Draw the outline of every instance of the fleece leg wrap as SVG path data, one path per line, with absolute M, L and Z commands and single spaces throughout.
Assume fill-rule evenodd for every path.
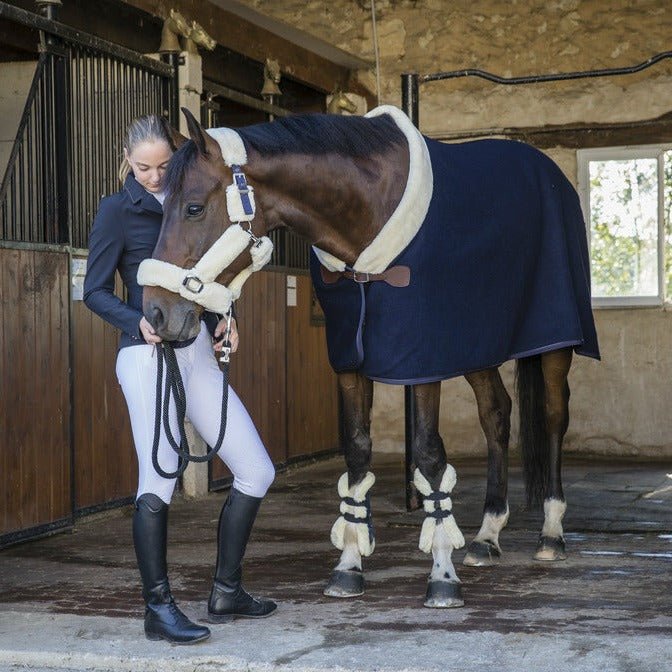
M 375 547 L 375 542 L 372 522 L 369 491 L 375 481 L 375 476 L 369 471 L 360 483 L 352 487 L 348 488 L 348 475 L 346 471 L 338 480 L 338 493 L 341 498 L 340 509 L 341 514 L 334 524 L 331 531 L 331 542 L 338 550 L 343 550 L 345 546 L 346 531 L 347 525 L 354 525 L 359 553 L 364 557 L 370 556 Z
M 432 551 L 434 537 L 437 525 L 441 525 L 444 529 L 447 541 L 455 548 L 460 548 L 464 546 L 465 542 L 464 538 L 456 523 L 452 513 L 452 503 L 450 495 L 456 482 L 456 473 L 454 468 L 447 464 L 442 478 L 439 491 L 435 493 L 426 479 L 417 468 L 414 475 L 414 482 L 419 492 L 424 496 L 423 505 L 425 512 L 425 519 L 423 523 L 420 536 L 419 549 L 428 554 Z

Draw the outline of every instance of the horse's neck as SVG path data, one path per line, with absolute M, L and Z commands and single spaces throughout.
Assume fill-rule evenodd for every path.
M 256 184 L 255 197 L 261 208 L 267 230 L 281 226 L 287 227 L 309 243 L 352 265 L 363 249 L 370 244 L 394 211 L 403 194 L 408 176 L 408 149 L 399 146 L 396 151 L 364 159 L 354 159 L 331 155 L 310 156 L 300 155 L 287 155 L 270 159 L 250 156 L 247 167 L 248 174 Z

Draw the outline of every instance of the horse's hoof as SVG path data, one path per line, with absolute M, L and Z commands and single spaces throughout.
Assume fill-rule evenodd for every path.
M 501 556 L 501 550 L 494 544 L 487 540 L 482 541 L 474 540 L 470 544 L 462 564 L 469 566 L 491 566 L 499 564 Z
M 453 608 L 465 606 L 463 601 L 461 583 L 457 581 L 430 581 L 428 583 L 424 606 L 431 608 Z
M 325 596 L 341 598 L 347 598 L 359 596 L 364 593 L 364 579 L 362 571 L 357 569 L 349 570 L 338 570 L 333 570 L 328 583 L 323 592 Z
M 534 557 L 535 560 L 544 561 L 560 561 L 565 560 L 567 556 L 565 548 L 565 543 L 563 537 L 550 537 L 541 535 L 539 539 Z

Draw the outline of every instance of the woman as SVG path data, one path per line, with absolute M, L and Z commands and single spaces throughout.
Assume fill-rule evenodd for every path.
M 161 340 L 142 313 L 142 288 L 136 278 L 138 265 L 152 253 L 160 231 L 162 216 L 161 178 L 175 149 L 167 122 L 153 114 L 134 119 L 125 134 L 124 158 L 119 175 L 123 185 L 122 191 L 102 199 L 89 238 L 89 252 L 83 299 L 90 309 L 122 331 L 115 370 L 127 402 L 139 467 L 139 480 L 133 520 L 133 540 L 142 581 L 145 604 L 145 632 L 148 639 L 164 639 L 179 645 L 205 640 L 211 634 L 208 628 L 191 622 L 175 604 L 169 588 L 166 559 L 168 510 L 176 480 L 161 477 L 152 465 L 157 367 L 157 357 L 153 350 Z M 229 388 L 226 432 L 219 454 L 234 475 L 233 486 L 219 517 L 215 578 L 208 604 L 209 621 L 218 623 L 236 617 L 264 617 L 277 609 L 274 601 L 253 599 L 241 586 L 241 564 L 257 510 L 276 472 L 249 415 L 233 390 Z M 211 335 L 202 321 L 200 334 L 189 342 L 173 343 L 184 385 L 188 418 L 209 446 L 215 445 L 219 431 L 223 381 L 213 350 L 213 339 L 223 335 L 227 322 L 209 313 L 204 317 L 213 328 Z M 157 457 L 163 472 L 175 472 L 178 458 L 162 430 Z M 116 270 L 126 286 L 128 298 L 125 302 L 113 294 Z M 238 334 L 233 320 L 231 338 L 232 352 L 238 347 Z M 175 408 L 171 408 L 171 423 L 176 423 Z

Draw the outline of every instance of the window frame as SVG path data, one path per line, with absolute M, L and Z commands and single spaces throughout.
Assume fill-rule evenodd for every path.
M 591 161 L 625 160 L 638 159 L 657 159 L 657 261 L 658 265 L 657 272 L 658 295 L 599 297 L 592 296 L 592 306 L 596 308 L 661 307 L 672 298 L 665 296 L 665 228 L 664 159 L 664 154 L 672 149 L 672 144 L 655 144 L 653 145 L 634 145 L 584 149 L 577 150 L 577 174 L 578 190 L 586 228 L 591 270 L 592 266 L 591 244 L 592 238 L 590 212 L 590 176 L 589 165 Z

